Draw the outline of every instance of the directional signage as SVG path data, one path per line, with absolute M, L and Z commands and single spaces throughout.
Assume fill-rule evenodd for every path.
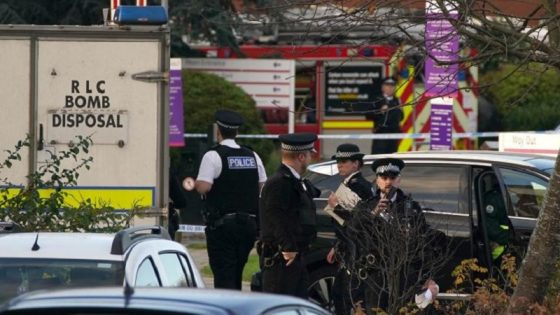
M 295 62 L 291 60 L 257 59 L 226 59 L 204 58 L 190 58 L 181 60 L 183 69 L 207 72 L 215 74 L 235 84 L 241 88 L 255 100 L 257 107 L 263 108 L 267 107 L 284 108 L 293 110 L 294 103 L 295 83 Z

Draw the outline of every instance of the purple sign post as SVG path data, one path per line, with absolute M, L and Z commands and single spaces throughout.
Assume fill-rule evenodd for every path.
M 172 58 L 170 62 L 170 84 L 169 91 L 170 111 L 169 134 L 169 145 L 172 147 L 181 147 L 185 145 L 184 136 L 183 102 L 182 80 L 181 63 L 181 59 L 177 58 Z
M 457 96 L 458 88 L 457 76 L 458 68 L 459 36 L 449 19 L 457 18 L 458 14 L 452 4 L 446 1 L 447 14 L 435 3 L 426 2 L 426 21 L 425 36 L 426 50 L 428 55 L 425 64 L 425 95 L 431 99 L 431 114 L 430 119 L 431 127 L 430 150 L 450 150 L 452 146 L 453 98 Z

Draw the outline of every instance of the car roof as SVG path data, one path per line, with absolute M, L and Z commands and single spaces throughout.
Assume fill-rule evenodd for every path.
M 475 151 L 463 150 L 457 150 L 453 151 L 420 151 L 402 152 L 391 154 L 371 154 L 364 156 L 364 163 L 381 158 L 394 157 L 406 160 L 421 160 L 428 159 L 433 160 L 450 161 L 450 160 L 467 162 L 472 161 L 495 163 L 513 164 L 526 167 L 536 168 L 544 171 L 549 169 L 554 166 L 555 158 L 548 156 L 529 154 L 479 150 Z M 326 167 L 336 162 L 332 160 L 308 166 L 310 171 L 323 174 L 330 175 L 331 171 Z
M 205 309 L 205 314 L 252 314 L 261 313 L 279 306 L 295 306 L 311 308 L 322 314 L 328 313 L 315 305 L 305 300 L 289 296 L 283 295 L 244 292 L 229 290 L 180 288 L 134 288 L 129 300 L 129 307 L 134 308 L 141 307 L 146 309 L 166 311 L 186 311 L 190 313 L 196 309 Z M 68 289 L 49 291 L 36 291 L 17 297 L 4 306 L 5 309 L 14 310 L 45 308 L 92 307 L 109 307 L 122 308 L 124 304 L 124 289 L 116 287 L 106 287 L 102 288 L 90 288 Z
M 100 233 L 81 233 L 59 232 L 35 232 L 33 233 L 9 233 L 0 235 L 0 258 L 49 258 L 72 259 L 90 259 L 112 261 L 122 261 L 124 256 L 111 254 L 111 246 L 114 238 L 114 234 Z M 39 246 L 39 250 L 31 250 L 36 240 Z

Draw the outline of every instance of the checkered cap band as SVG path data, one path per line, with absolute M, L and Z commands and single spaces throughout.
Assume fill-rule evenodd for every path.
M 358 152 L 341 152 L 339 151 L 335 153 L 335 158 L 349 158 L 356 155 L 361 154 Z
M 238 129 L 240 126 L 229 125 L 224 123 L 220 121 L 216 121 L 217 124 L 222 127 L 227 128 L 234 129 Z
M 391 164 L 379 166 L 376 170 L 376 174 L 382 174 L 388 172 L 400 173 L 400 168 L 396 165 L 394 165 L 390 163 Z
M 295 152 L 304 151 L 308 151 L 313 149 L 314 148 L 314 144 L 312 141 L 312 143 L 301 145 L 291 145 L 283 143 L 281 145 L 281 149 L 287 151 Z

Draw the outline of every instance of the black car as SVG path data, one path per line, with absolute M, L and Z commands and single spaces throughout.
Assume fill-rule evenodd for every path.
M 405 161 L 406 165 L 402 172 L 400 187 L 420 203 L 430 226 L 444 233 L 449 240 L 449 244 L 460 248 L 453 248 L 454 255 L 442 272 L 449 275 L 449 285 L 451 271 L 461 260 L 469 258 L 478 258 L 483 265 L 491 266 L 487 232 L 481 222 L 480 215 L 484 185 L 482 179 L 484 174 L 494 174 L 499 182 L 500 191 L 506 206 L 513 230 L 513 245 L 522 256 L 534 228 L 554 166 L 555 159 L 551 157 L 497 152 L 493 151 L 446 151 L 423 152 L 400 153 L 388 155 L 369 155 L 364 158 L 363 175 L 370 181 L 374 180 L 374 174 L 370 166 L 374 160 L 387 157 L 396 157 Z M 323 306 L 330 306 L 330 291 L 336 267 L 327 263 L 325 258 L 334 240 L 333 224 L 331 219 L 323 210 L 330 192 L 336 190 L 341 181 L 335 160 L 309 166 L 307 176 L 322 192 L 321 197 L 316 199 L 318 219 L 318 237 L 311 252 L 306 258 L 311 280 L 309 291 L 311 300 Z M 447 290 L 445 280 L 443 282 L 442 291 Z
M 45 315 L 49 314 L 64 315 L 93 314 L 131 314 L 154 315 L 158 314 L 223 315 L 327 315 L 326 311 L 311 303 L 302 299 L 287 296 L 257 293 L 239 292 L 228 290 L 216 290 L 177 288 L 139 288 L 106 287 L 102 288 L 91 288 L 56 290 L 50 292 L 46 291 L 36 291 L 17 297 L 0 307 L 0 315 Z

